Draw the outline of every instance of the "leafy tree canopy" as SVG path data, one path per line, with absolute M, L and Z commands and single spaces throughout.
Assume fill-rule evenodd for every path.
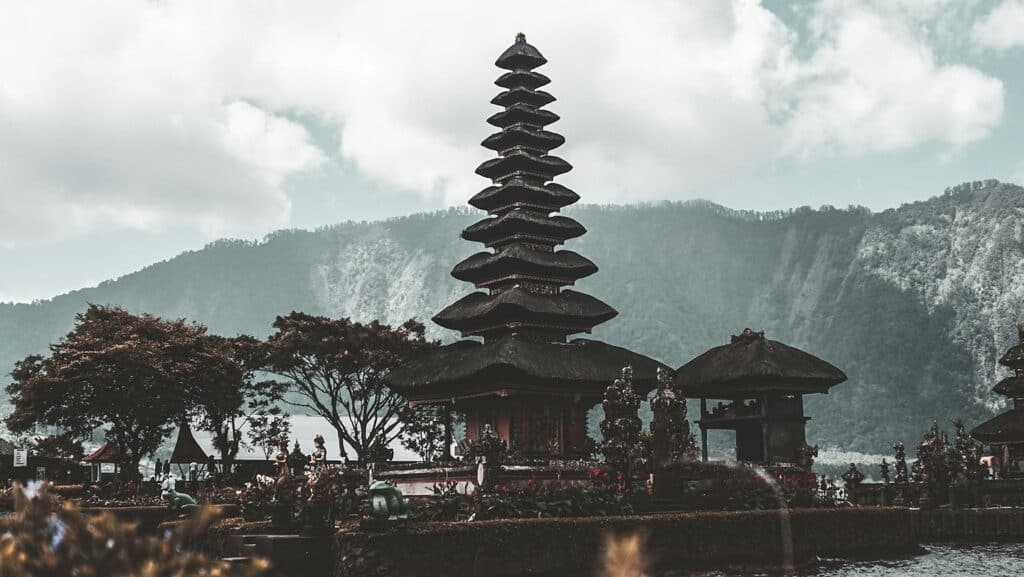
M 423 324 L 411 319 L 397 328 L 375 321 L 365 324 L 346 318 L 336 319 L 293 312 L 286 316 L 278 316 L 274 323 L 275 332 L 266 341 L 261 368 L 282 378 L 301 400 L 292 403 L 323 417 L 335 428 L 343 458 L 346 443 L 354 449 L 357 459 L 363 460 L 372 453 L 375 446 L 385 446 L 398 437 L 402 422 L 408 419 L 410 410 L 405 400 L 387 387 L 386 376 L 391 369 L 439 343 L 425 340 Z
M 4 423 L 14 432 L 27 432 L 42 426 L 57 427 L 73 438 L 83 438 L 96 429 L 105 428 L 108 437 L 122 450 L 122 469 L 127 476 L 136 476 L 139 459 L 156 450 L 175 424 L 186 415 L 193 402 L 194 387 L 236 379 L 237 366 L 208 335 L 204 326 L 179 320 L 164 320 L 151 315 L 134 315 L 121 308 L 92 305 L 76 316 L 74 329 L 51 347 L 49 357 L 33 355 L 19 361 L 12 373 L 13 381 L 7 388 L 15 409 Z

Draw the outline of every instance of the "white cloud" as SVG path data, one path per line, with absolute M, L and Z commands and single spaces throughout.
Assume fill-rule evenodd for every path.
M 939 65 L 933 51 L 923 39 L 917 18 L 901 19 L 863 4 L 839 1 L 822 3 L 809 23 L 817 47 L 813 55 L 801 65 L 794 81 L 780 87 L 781 94 L 792 99 L 784 150 L 805 158 L 828 154 L 855 156 L 872 153 L 898 151 L 933 141 L 954 150 L 982 139 L 988 135 L 1002 117 L 1004 94 L 1002 82 L 970 67 L 955 64 Z
M 971 30 L 971 36 L 975 43 L 985 48 L 996 50 L 1004 50 L 1024 46 L 1024 0 L 1003 0 L 986 15 L 975 23 Z
M 569 139 L 563 155 L 578 168 L 562 180 L 592 202 L 709 196 L 725 182 L 781 157 L 857 156 L 935 144 L 951 152 L 985 137 L 1002 116 L 1002 83 L 971 67 L 938 62 L 921 26 L 945 13 L 949 0 L 907 0 L 868 4 L 824 1 L 807 9 L 814 34 L 809 55 L 797 56 L 797 34 L 756 0 L 621 3 L 604 0 L 573 4 L 522 0 L 515 7 L 465 0 L 442 3 L 124 3 L 15 4 L 0 25 L 0 242 L 14 242 L 40 233 L 73 234 L 102 227 L 152 228 L 187 223 L 208 235 L 260 232 L 289 223 L 288 177 L 321 166 L 335 155 L 371 179 L 458 205 L 486 184 L 472 170 L 489 154 L 477 144 L 487 133 L 495 58 L 521 29 L 549 58 L 550 91 L 561 99 L 550 107 L 565 118 L 554 127 Z M 297 116 L 341 132 L 339 150 L 319 151 Z

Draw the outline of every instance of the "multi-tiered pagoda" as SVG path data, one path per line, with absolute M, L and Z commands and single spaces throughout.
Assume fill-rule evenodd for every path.
M 414 403 L 452 403 L 467 415 L 467 437 L 476 438 L 488 423 L 521 454 L 575 456 L 587 446 L 586 414 L 625 365 L 634 367 L 634 383 L 643 393 L 654 387 L 658 362 L 625 349 L 588 339 L 568 339 L 571 335 L 590 332 L 592 328 L 616 316 L 616 310 L 592 296 L 565 288 L 599 270 L 592 261 L 572 251 L 555 248 L 585 233 L 584 227 L 572 218 L 552 214 L 580 199 L 577 194 L 551 179 L 572 170 L 569 162 L 548 153 L 563 144 L 565 138 L 545 128 L 560 118 L 543 107 L 556 99 L 543 89 L 551 80 L 534 70 L 547 61 L 520 33 L 515 43 L 499 57 L 495 64 L 506 71 L 495 83 L 505 89 L 490 102 L 503 108 L 486 121 L 500 129 L 481 143 L 499 156 L 478 166 L 476 172 L 494 183 L 470 199 L 469 204 L 489 213 L 489 217 L 464 229 L 462 238 L 481 243 L 487 248 L 457 264 L 451 274 L 480 288 L 436 314 L 435 323 L 481 340 L 459 341 L 390 374 L 392 387 Z
M 993 389 L 994 392 L 1012 400 L 1012 408 L 973 429 L 971 435 L 991 448 L 998 461 L 998 467 L 1001 477 L 1024 477 L 1024 325 L 1017 323 L 1019 342 L 1008 350 L 998 361 L 1002 365 L 1011 369 L 1014 374 L 999 381 Z

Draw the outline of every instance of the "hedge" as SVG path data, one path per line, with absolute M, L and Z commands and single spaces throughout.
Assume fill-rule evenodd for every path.
M 834 555 L 867 551 L 917 549 L 907 509 L 806 509 L 730 512 L 695 512 L 605 517 L 501 520 L 496 521 L 412 523 L 380 533 L 354 531 L 337 535 L 336 576 L 348 577 L 382 569 L 382 574 L 409 577 L 450 574 L 466 576 L 487 575 L 494 577 L 550 572 L 590 570 L 603 551 L 605 536 L 641 533 L 646 543 L 645 550 L 654 564 L 689 565 L 714 562 L 781 563 L 786 557 L 785 546 L 792 542 L 792 557 L 798 560 L 820 555 Z M 788 525 L 792 539 L 783 539 L 783 526 Z
M 95 515 L 109 513 L 121 520 L 134 522 L 138 524 L 139 530 L 151 533 L 157 531 L 159 526 L 164 522 L 175 518 L 174 512 L 165 506 L 127 506 L 125 507 L 82 507 L 81 511 L 86 514 Z M 240 508 L 237 504 L 211 505 L 219 510 L 220 516 L 225 517 L 238 516 Z

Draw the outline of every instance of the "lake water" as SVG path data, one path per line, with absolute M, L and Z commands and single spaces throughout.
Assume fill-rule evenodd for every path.
M 1024 575 L 1024 544 L 990 544 L 989 545 L 961 546 L 927 545 L 925 553 L 916 556 L 882 561 L 854 561 L 824 560 L 798 568 L 795 574 L 800 577 L 867 577 L 871 576 L 902 577 L 934 576 L 957 577 L 1007 577 Z M 659 573 L 654 577 L 752 577 L 760 575 L 775 577 L 781 573 L 775 572 L 746 571 L 683 572 L 673 571 Z

